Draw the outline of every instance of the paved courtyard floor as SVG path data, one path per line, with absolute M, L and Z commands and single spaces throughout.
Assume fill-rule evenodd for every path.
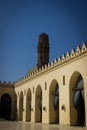
M 74 127 L 70 126 L 66 126 L 54 125 L 49 124 L 51 125 L 47 124 L 35 123 L 23 122 L 19 122 L 5 121 L 0 121 L 0 130 L 87 130 L 87 127 L 76 127 L 72 126 Z

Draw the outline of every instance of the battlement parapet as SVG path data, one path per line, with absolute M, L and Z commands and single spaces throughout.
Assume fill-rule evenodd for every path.
M 14 84 L 10 82 L 2 81 L 0 81 L 0 87 L 14 87 Z
M 77 46 L 76 50 L 74 49 L 72 49 L 70 53 L 68 50 L 66 54 L 64 54 L 57 59 L 57 58 L 51 62 L 50 61 L 47 65 L 46 63 L 44 67 L 43 65 L 42 67 L 38 69 L 38 68 L 33 69 L 33 71 L 31 71 L 25 76 L 19 80 L 15 82 L 15 86 L 17 86 L 21 84 L 21 83 L 25 83 L 24 82 L 29 80 L 35 77 L 48 71 L 56 67 L 59 67 L 64 64 L 70 61 L 73 61 L 73 59 L 77 58 L 85 54 L 86 52 L 87 54 L 87 44 L 84 42 L 82 45 L 82 47 L 78 46 Z

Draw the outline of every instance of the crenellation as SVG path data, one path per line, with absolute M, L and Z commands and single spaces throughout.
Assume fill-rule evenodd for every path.
M 36 69 L 36 73 L 38 73 L 38 69 Z
M 70 53 L 71 52 L 67 51 L 66 56 L 66 60 L 70 60 Z
M 41 70 L 42 68 L 42 72 L 44 70 L 44 66 L 42 66 Z
M 33 75 L 35 75 L 36 71 L 35 69 L 33 72 Z
M 54 61 L 55 60 L 51 61 L 51 67 L 54 65 Z
M 51 65 L 51 64 L 49 61 L 48 66 L 49 69 Z
M 49 67 L 53 68 L 54 66 L 54 61 L 55 60 L 51 61 L 51 66 Z
M 32 71 L 31 73 L 32 77 L 34 73 Z
M 58 59 L 58 65 L 61 64 L 62 60 L 61 62 L 61 55 Z
M 25 75 L 22 79 L 23 83 L 25 79 Z
M 81 52 L 80 46 L 77 46 L 76 52 L 76 56 L 78 56 L 82 53 Z
M 76 54 L 74 47 L 71 52 L 71 58 L 75 58 Z
M 62 57 L 62 62 L 65 62 L 66 61 L 65 54 L 63 54 Z
M 29 73 L 29 78 L 31 75 L 31 73 Z
M 27 75 L 25 75 L 25 81 L 27 79 Z
M 27 73 L 27 77 L 29 80 L 29 75 Z
M 41 73 L 41 68 L 39 68 L 39 73 Z
M 29 79 L 29 75 L 27 73 L 26 78 L 27 79 Z
M 10 80 L 8 83 L 9 84 L 11 84 Z
M 24 75 L 23 80 L 25 80 L 25 76 Z
M 82 47 L 81 52 L 83 53 L 87 51 L 87 46 L 85 42 L 84 41 Z
M 32 75 L 32 71 L 30 74 L 30 78 Z
M 1 86 L 6 87 L 13 87 L 15 85 L 13 83 L 4 81 L 0 81 L 0 87 L 3 87 Z
M 6 84 L 6 81 L 2 82 L 5 84 Z
M 22 79 L 23 83 L 25 80 L 25 75 Z
M 25 80 L 25 76 L 21 79 L 24 81 Z
M 54 64 L 57 64 L 58 61 L 57 57 L 54 61 Z
M 34 75 L 34 71 L 33 70 L 32 75 Z
M 45 64 L 45 69 L 47 69 L 47 64 Z
M 30 74 L 30 78 L 32 75 L 32 71 Z

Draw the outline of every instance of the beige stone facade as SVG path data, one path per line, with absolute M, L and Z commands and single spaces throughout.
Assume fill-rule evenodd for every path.
M 26 74 L 23 78 L 19 80 L 14 83 L 13 88 L 12 87 L 8 88 L 4 87 L 0 87 L 0 97 L 1 97 L 3 93 L 8 93 L 12 99 L 11 116 L 16 117 L 17 120 L 20 121 L 40 122 L 45 123 L 52 123 L 68 125 L 83 125 L 87 126 L 87 46 L 84 42 L 81 48 L 78 46 L 76 50 L 72 49 L 71 53 L 69 52 L 68 51 L 66 55 L 63 55 L 57 59 L 56 59 L 50 63 L 47 64 L 38 69 L 37 67 L 31 71 Z M 14 107 L 17 102 L 17 109 Z M 16 113 L 15 115 L 13 114 Z
M 87 125 L 87 77 L 87 47 L 85 43 L 84 42 L 81 50 L 79 46 L 78 46 L 76 51 L 75 52 L 73 48 L 70 54 L 68 51 L 67 54 L 62 56 L 62 57 L 57 60 L 57 59 L 47 65 L 46 65 L 38 70 L 38 69 L 26 75 L 26 76 L 19 80 L 15 82 L 15 91 L 17 95 L 17 104 L 18 120 L 29 121 L 34 122 L 51 123 L 55 123 L 69 125 L 80 125 L 80 123 L 78 117 L 78 115 L 80 119 L 83 113 L 84 113 L 84 120 L 83 124 L 86 125 Z M 83 111 L 80 115 L 77 109 L 75 107 L 73 101 L 74 103 L 74 96 L 77 90 L 81 90 L 82 89 L 84 98 L 84 112 Z M 57 110 L 54 109 L 54 99 L 56 94 L 55 93 L 55 87 L 58 86 L 58 98 L 59 98 L 57 106 Z M 83 80 L 82 88 L 76 89 L 76 84 L 79 77 Z M 41 100 L 42 106 L 41 111 L 40 108 L 40 102 Z

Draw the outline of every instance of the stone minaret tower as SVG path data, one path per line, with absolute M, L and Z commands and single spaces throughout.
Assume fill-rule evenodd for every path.
M 41 33 L 39 36 L 39 40 L 37 49 L 38 53 L 38 65 L 37 63 L 38 68 L 41 68 L 41 66 L 45 66 L 43 65 L 48 64 L 49 60 L 49 38 L 47 34 L 45 33 Z

